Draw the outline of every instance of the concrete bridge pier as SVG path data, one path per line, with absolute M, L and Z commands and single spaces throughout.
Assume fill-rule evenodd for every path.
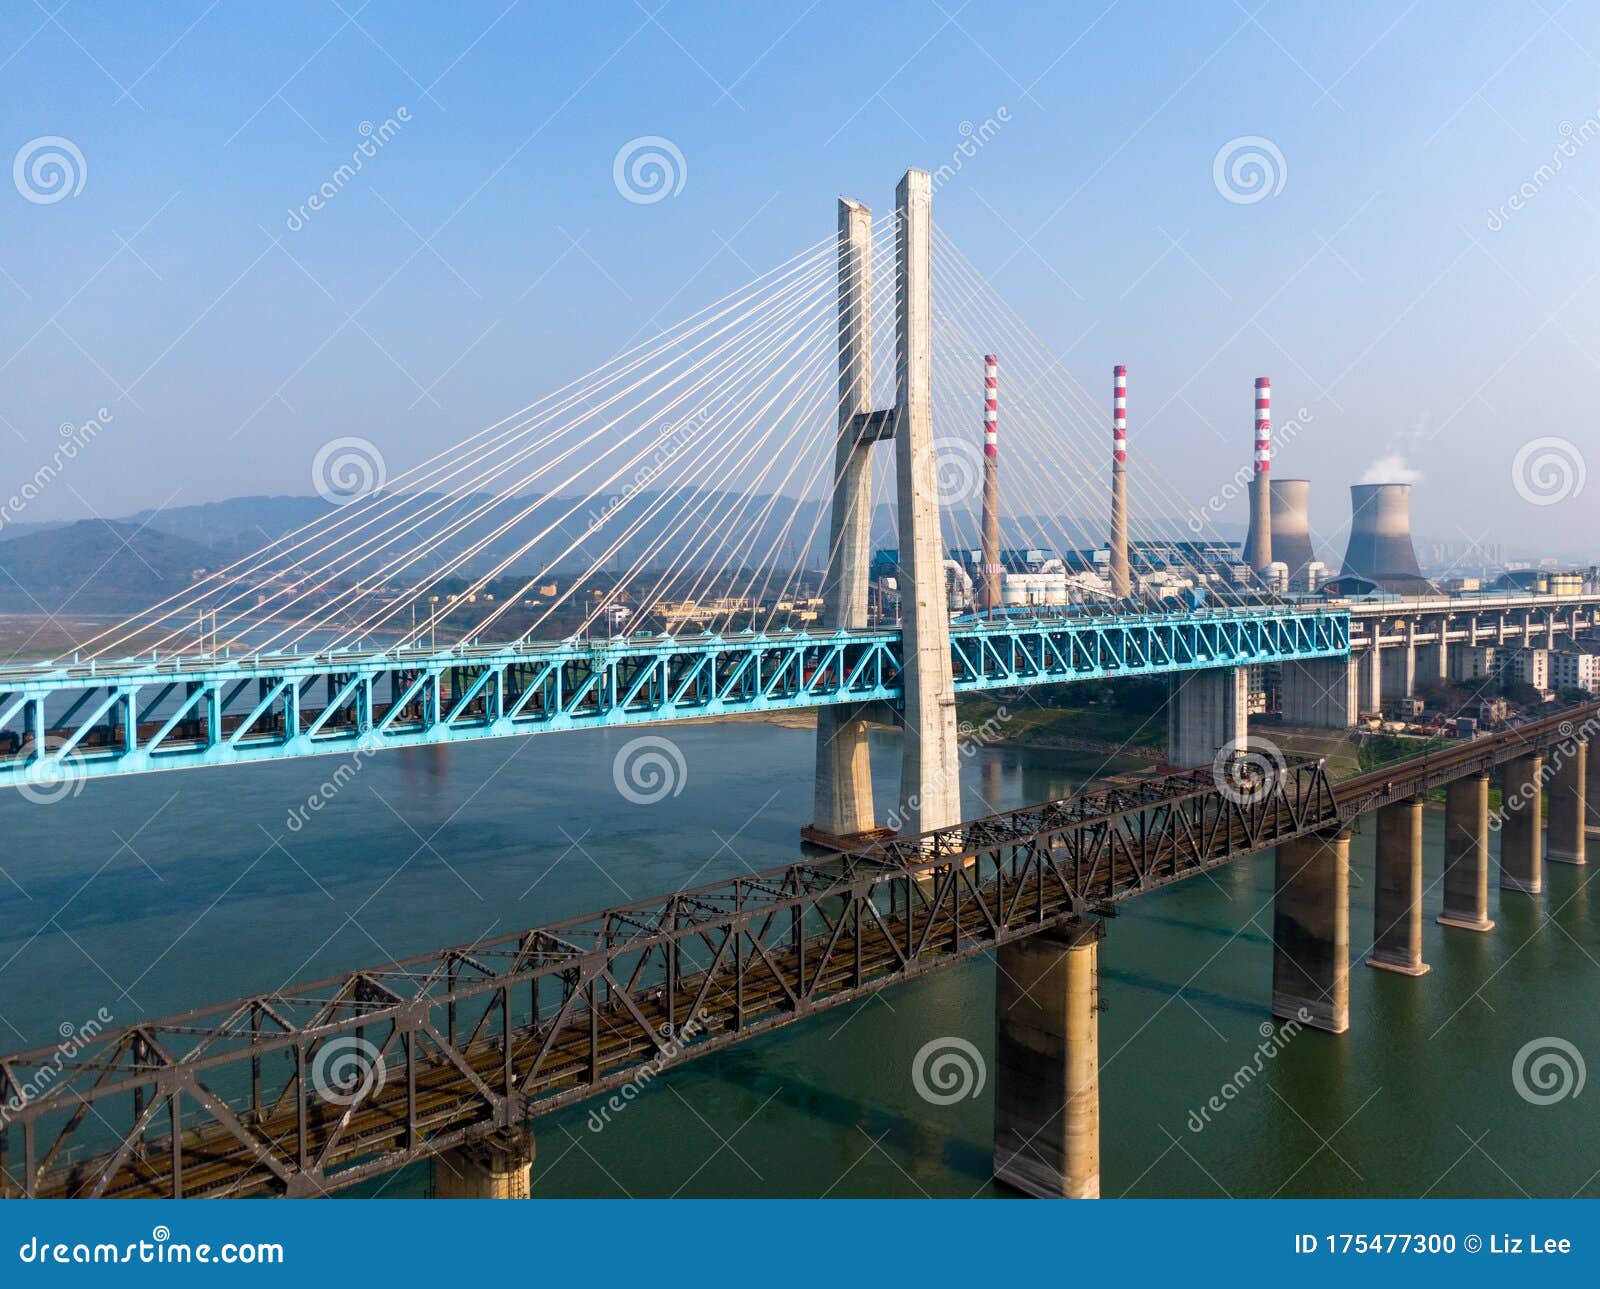
M 1315 833 L 1280 844 L 1276 850 L 1273 943 L 1272 1015 L 1333 1033 L 1344 1033 L 1349 1027 L 1348 987 L 1349 967 L 1349 832 Z
M 1358 675 L 1358 708 L 1361 713 L 1380 713 L 1384 690 L 1383 675 L 1382 651 L 1375 643 L 1365 652 L 1355 656 Z
M 501 1130 L 484 1139 L 440 1154 L 431 1163 L 434 1197 L 441 1199 L 527 1199 L 531 1197 L 531 1168 L 535 1153 L 535 1138 L 532 1130 Z
M 1449 649 L 1443 639 L 1446 629 L 1443 619 L 1437 626 L 1440 643 L 1417 645 L 1416 652 L 1415 681 L 1424 684 L 1436 684 L 1447 680 L 1449 673 Z
M 1382 692 L 1394 698 L 1414 697 L 1417 672 L 1417 651 L 1414 645 L 1406 643 L 1378 651 Z M 1377 710 L 1377 703 L 1372 710 Z
M 1503 890 L 1535 895 L 1542 891 L 1543 845 L 1542 809 L 1543 805 L 1543 755 L 1531 754 L 1508 762 L 1502 768 L 1502 787 L 1500 869 L 1500 886 Z
M 1422 960 L 1423 841 L 1423 801 L 1418 797 L 1381 808 L 1377 815 L 1374 927 L 1373 947 L 1366 960 L 1370 967 L 1418 977 L 1430 969 Z
M 1444 844 L 1443 910 L 1436 920 L 1440 925 L 1487 933 L 1495 924 L 1488 918 L 1489 854 L 1489 775 L 1478 774 L 1451 781 L 1447 786 Z
M 1286 723 L 1322 728 L 1342 729 L 1354 727 L 1358 710 L 1357 673 L 1354 660 L 1348 657 L 1285 661 L 1280 668 L 1282 717 Z
M 996 1001 L 994 1174 L 999 1182 L 1038 1198 L 1100 1198 L 1098 1014 L 1098 946 L 1102 931 L 1098 922 L 1081 921 L 1001 946 L 997 955 Z
M 1245 740 L 1248 734 L 1248 674 L 1245 668 L 1224 667 L 1169 675 L 1167 762 L 1173 766 L 1186 769 L 1213 765 L 1222 747 Z
M 1586 756 L 1585 793 L 1585 833 L 1587 838 L 1600 838 L 1600 755 Z
M 1554 773 L 1551 780 L 1546 855 L 1547 861 L 1576 865 L 1586 865 L 1588 749 L 1587 741 L 1575 739 L 1557 747 L 1553 753 Z

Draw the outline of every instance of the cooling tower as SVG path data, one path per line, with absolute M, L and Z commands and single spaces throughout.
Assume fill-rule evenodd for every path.
M 1270 516 L 1271 552 L 1274 560 L 1287 565 L 1291 588 L 1304 589 L 1306 567 L 1315 559 L 1309 531 L 1309 481 L 1304 479 L 1273 479 L 1270 484 Z
M 1404 593 L 1418 592 L 1430 585 L 1422 578 L 1412 542 L 1409 509 L 1411 485 L 1400 483 L 1352 485 L 1352 520 L 1349 541 L 1343 563 L 1342 576 L 1360 576 L 1378 583 L 1388 590 Z

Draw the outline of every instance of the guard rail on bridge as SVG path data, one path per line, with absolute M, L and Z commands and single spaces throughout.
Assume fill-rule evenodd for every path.
M 610 640 L 222 658 L 199 656 L 0 669 L 0 786 L 55 783 L 79 778 L 591 728 L 901 699 L 901 637 L 897 628 L 823 633 L 805 631 L 676 637 L 633 636 Z M 956 692 L 1338 656 L 1349 652 L 1349 614 L 1274 608 L 1103 617 L 1058 615 L 958 624 L 950 632 Z

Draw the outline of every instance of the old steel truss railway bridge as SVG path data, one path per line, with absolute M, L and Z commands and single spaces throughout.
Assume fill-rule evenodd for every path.
M 55 1046 L 0 1059 L 0 1186 L 9 1197 L 323 1195 L 429 1157 L 517 1134 L 536 1116 L 923 974 L 1108 914 L 1118 902 L 1271 847 L 1280 847 L 1279 905 L 1287 898 L 1282 855 L 1298 839 L 1334 837 L 1361 814 L 1417 801 L 1421 793 L 1574 744 L 1600 721 L 1600 703 L 1589 703 L 1523 726 L 1335 783 L 1318 760 L 1296 762 L 1253 778 L 1196 770 L 1096 790 L 813 862 L 806 861 L 484 941 L 106 1032 L 65 1061 Z M 1313 931 L 1280 909 L 1278 935 L 1291 946 Z

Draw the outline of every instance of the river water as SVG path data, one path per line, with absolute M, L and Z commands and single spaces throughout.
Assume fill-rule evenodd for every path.
M 649 806 L 625 800 L 612 776 L 615 757 L 635 733 L 608 731 L 386 753 L 363 761 L 318 812 L 300 809 L 347 762 L 336 758 L 98 781 L 50 806 L 0 799 L 0 1050 L 43 1044 L 104 1010 L 118 1025 L 787 862 L 808 814 L 814 734 L 757 723 L 664 728 L 682 755 L 681 791 Z M 1569 1068 L 1600 1059 L 1600 896 L 1585 885 L 1590 869 L 1550 866 L 1545 895 L 1495 897 L 1489 935 L 1437 928 L 1440 813 L 1427 812 L 1428 976 L 1412 979 L 1353 966 L 1349 1034 L 1272 1032 L 1265 1009 L 1270 987 L 1271 854 L 1124 904 L 1102 944 L 1102 1183 L 1107 1196 L 1559 1196 L 1600 1194 L 1600 1088 L 1550 1101 L 1536 1067 L 1518 1091 L 1518 1053 L 1552 1049 Z M 748 1042 L 660 1077 L 604 1120 L 584 1105 L 538 1120 L 537 1196 L 999 1196 L 991 1178 L 992 1082 L 950 1105 L 924 1100 L 911 1077 L 917 1052 L 933 1040 L 965 1039 L 988 1067 L 993 1051 L 993 963 L 984 958 Z M 1060 796 L 1103 767 L 1081 753 L 984 747 L 966 764 L 963 788 L 969 814 Z M 1358 953 L 1370 943 L 1372 827 L 1353 845 L 1352 938 Z M 898 736 L 885 731 L 873 741 L 880 801 L 894 800 Z M 411 1168 L 358 1193 L 411 1196 L 427 1193 L 426 1168 Z

